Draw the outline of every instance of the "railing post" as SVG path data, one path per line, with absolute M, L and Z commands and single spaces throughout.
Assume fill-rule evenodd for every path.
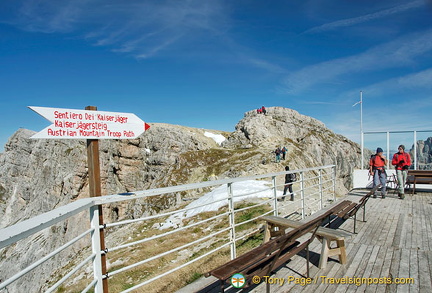
M 301 198 L 301 209 L 302 219 L 306 218 L 305 217 L 305 203 L 304 186 L 304 173 L 302 170 L 300 173 L 300 180 Z
M 232 183 L 233 185 L 232 181 L 230 184 L 229 182 L 227 186 L 228 192 L 228 202 L 229 214 L 230 232 L 231 252 L 231 259 L 237 258 L 236 257 L 236 245 L 235 224 L 235 216 L 234 205 Z
M 272 176 L 273 191 L 274 201 L 274 216 L 278 216 L 278 206 L 277 197 L 276 180 L 276 176 Z
M 387 160 L 387 164 L 386 168 L 389 169 L 390 167 L 390 165 L 391 159 L 388 158 L 390 158 L 390 132 L 387 132 L 387 137 L 386 135 L 387 142 L 387 146 L 386 144 L 387 150 L 387 159 L 388 159 L 390 160 Z
M 103 278 L 101 262 L 101 251 L 100 249 L 101 245 L 99 229 L 99 206 L 92 206 L 90 209 L 90 219 L 91 227 L 95 230 L 91 233 L 92 251 L 95 256 L 93 260 L 93 271 L 94 279 L 97 280 L 95 287 L 95 293 L 99 293 L 103 292 Z
M 418 169 L 417 154 L 417 131 L 414 131 L 413 136 L 414 143 L 413 141 L 414 148 L 414 156 L 413 160 L 414 164 L 414 170 L 417 170 Z
M 323 196 L 322 179 L 322 169 L 319 169 L 319 188 L 320 204 L 320 211 L 323 207 Z
M 336 199 L 335 195 L 336 191 L 336 166 L 335 164 L 332 168 L 332 176 L 333 192 L 333 201 L 337 200 Z

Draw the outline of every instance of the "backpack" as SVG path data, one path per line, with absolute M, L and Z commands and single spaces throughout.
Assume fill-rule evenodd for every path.
M 289 173 L 289 177 L 292 182 L 295 181 L 296 181 L 296 174 L 294 173 L 290 174 Z

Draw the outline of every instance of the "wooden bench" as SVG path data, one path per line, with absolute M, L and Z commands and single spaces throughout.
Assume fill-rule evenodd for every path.
M 374 194 L 379 187 L 380 186 L 376 186 L 359 200 L 360 201 L 356 203 L 351 201 L 345 200 L 345 206 L 342 207 L 338 212 L 334 214 L 335 216 L 343 221 L 347 220 L 349 218 L 354 217 L 354 222 L 353 233 L 356 234 L 356 232 L 357 212 L 361 209 L 363 209 L 363 222 L 366 222 L 365 216 L 366 212 L 366 204 L 368 201 Z M 328 223 L 328 227 L 331 228 L 332 220 L 331 222 L 331 218 Z
M 322 246 L 319 264 L 319 268 L 325 268 L 327 264 L 328 257 L 335 256 L 337 255 L 341 264 L 346 264 L 346 259 L 345 238 L 353 236 L 351 235 L 353 234 L 346 232 L 323 227 L 319 227 L 316 232 L 316 237 L 322 242 Z M 297 221 L 275 216 L 264 216 L 260 218 L 266 222 L 264 241 L 265 242 L 269 241 L 274 235 L 281 235 L 285 232 L 286 228 L 296 228 L 302 225 L 301 221 Z M 336 248 L 331 248 L 331 244 L 334 240 L 336 243 Z
M 366 203 L 378 188 L 377 186 L 360 199 L 358 203 L 347 200 L 345 200 L 334 205 L 325 211 L 320 212 L 327 214 L 329 218 L 328 222 L 323 224 L 329 227 L 319 227 L 316 232 L 317 238 L 322 242 L 322 246 L 319 264 L 319 268 L 325 268 L 329 257 L 334 256 L 338 256 L 341 264 L 346 262 L 345 238 L 351 237 L 351 233 L 343 231 L 331 229 L 332 218 L 330 218 L 332 215 L 339 219 L 345 220 L 351 217 L 354 217 L 354 233 L 356 233 L 356 216 L 359 209 L 363 208 L 363 220 L 365 223 L 365 211 Z M 297 221 L 275 216 L 264 216 L 260 218 L 266 222 L 266 225 L 264 238 L 264 242 L 269 241 L 271 237 L 283 235 L 285 232 L 286 228 L 296 228 L 302 225 L 303 221 Z M 332 242 L 336 242 L 336 247 L 332 248 L 331 246 Z M 317 213 L 319 218 L 322 216 Z M 328 211 L 332 211 L 329 214 Z
M 413 185 L 412 194 L 414 194 L 416 189 L 416 184 L 432 184 L 432 171 L 430 170 L 408 170 L 408 174 L 406 184 L 410 186 L 412 183 Z
M 309 255 L 308 246 L 313 241 L 316 232 L 322 223 L 333 210 L 329 211 L 314 219 L 300 225 L 294 229 L 262 244 L 262 245 L 236 258 L 205 274 L 206 277 L 213 276 L 219 279 L 221 283 L 221 292 L 224 292 L 225 283 L 229 283 L 231 277 L 235 274 L 242 274 L 245 278 L 245 287 L 252 285 L 252 277 L 257 276 L 261 277 L 266 276 L 270 276 L 272 272 L 284 264 L 302 250 L 306 249 L 307 275 L 309 278 Z M 301 243 L 297 240 L 308 233 L 312 233 L 309 238 Z M 271 285 L 267 282 L 266 291 L 269 292 Z

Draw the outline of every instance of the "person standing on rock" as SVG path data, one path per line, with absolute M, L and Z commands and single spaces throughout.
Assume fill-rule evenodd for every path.
M 283 194 L 282 200 L 285 200 L 285 198 L 287 190 L 289 190 L 290 194 L 290 201 L 294 201 L 294 195 L 292 187 L 293 183 L 296 179 L 296 175 L 295 173 L 285 174 L 285 182 Z M 285 166 L 285 171 L 290 171 L 289 166 Z
M 266 115 L 266 111 L 267 112 L 265 107 L 263 106 L 262 105 L 261 112 L 265 115 Z
M 376 154 L 371 156 L 369 163 L 369 172 L 372 177 L 373 175 L 373 187 L 381 185 L 381 193 L 383 200 L 386 196 L 386 187 L 387 175 L 385 169 L 385 164 L 386 166 L 388 161 L 386 158 L 383 154 L 383 152 L 382 148 L 378 147 L 376 151 Z M 376 198 L 376 194 L 374 194 L 373 197 Z
M 394 165 L 396 169 L 396 172 L 398 184 L 398 194 L 401 199 L 405 198 L 404 192 L 405 182 L 406 184 L 408 170 L 411 165 L 411 158 L 409 154 L 405 152 L 405 146 L 403 145 L 399 145 L 398 150 L 398 152 L 393 155 L 392 161 L 392 165 Z
M 281 150 L 280 147 L 277 147 L 275 151 L 275 159 L 276 163 L 279 163 L 280 161 Z
M 286 154 L 288 150 L 285 146 L 281 149 L 282 156 L 282 160 L 285 160 Z

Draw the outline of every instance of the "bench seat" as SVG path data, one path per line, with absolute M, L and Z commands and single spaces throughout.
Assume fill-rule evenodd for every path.
M 324 227 L 319 227 L 316 232 L 316 237 L 322 242 L 322 246 L 319 264 L 319 268 L 325 268 L 327 264 L 328 258 L 332 256 L 338 256 L 341 264 L 346 264 L 346 259 L 345 238 L 351 237 L 352 234 L 344 231 L 331 229 Z M 292 220 L 275 216 L 264 216 L 259 219 L 266 221 L 266 225 L 264 237 L 265 242 L 270 240 L 274 233 L 279 234 L 284 233 L 286 228 L 297 228 L 303 224 L 299 221 Z M 336 242 L 336 247 L 332 248 L 331 245 L 332 242 Z
M 407 178 L 406 185 L 409 185 L 413 184 L 412 194 L 414 194 L 416 189 L 416 184 L 432 184 L 432 171 L 430 170 L 408 170 L 408 174 Z
M 242 274 L 245 278 L 245 286 L 247 287 L 252 284 L 252 276 L 259 276 L 261 277 L 270 275 L 272 272 L 284 264 L 302 250 L 306 249 L 307 275 L 309 278 L 309 253 L 308 249 L 309 245 L 313 240 L 317 231 L 326 217 L 334 212 L 330 210 L 318 217 L 301 224 L 292 230 L 266 242 L 244 254 L 216 268 L 205 274 L 206 277 L 213 276 L 219 279 L 221 283 L 220 291 L 224 293 L 225 284 L 229 282 L 230 278 L 237 273 Z M 308 239 L 300 241 L 298 240 L 308 233 L 312 234 Z M 266 290 L 268 293 L 270 290 L 269 283 L 267 283 Z

